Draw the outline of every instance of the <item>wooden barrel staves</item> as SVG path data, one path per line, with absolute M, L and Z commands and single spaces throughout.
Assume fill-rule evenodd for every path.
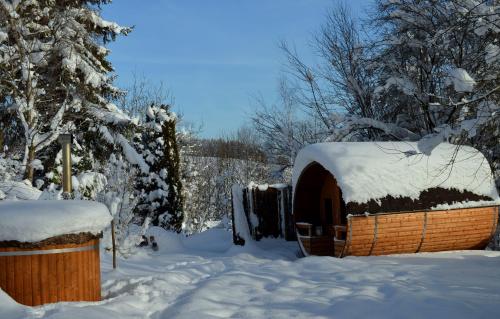
M 364 256 L 426 252 L 457 250 L 484 249 L 492 238 L 497 227 L 499 212 L 499 206 L 490 206 L 486 207 L 475 207 L 445 210 L 394 213 L 363 216 L 353 216 L 349 218 L 348 234 L 346 248 L 344 255 Z
M 16 301 L 25 305 L 32 306 L 63 301 L 99 301 L 101 297 L 100 272 L 99 237 L 87 234 L 77 236 L 58 236 L 56 240 L 51 239 L 34 244 L 9 241 L 0 242 L 0 287 Z

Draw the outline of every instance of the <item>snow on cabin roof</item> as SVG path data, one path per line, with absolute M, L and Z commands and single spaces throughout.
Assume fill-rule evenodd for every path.
M 36 242 L 53 237 L 66 234 L 77 234 L 83 232 L 89 232 L 96 235 L 102 231 L 110 222 L 112 218 L 106 206 L 100 203 L 91 201 L 73 200 L 55 201 L 57 200 L 40 200 L 10 201 L 0 201 L 0 241 L 13 240 L 23 242 Z
M 494 201 L 499 199 L 489 164 L 483 155 L 477 150 L 471 147 L 454 145 L 446 143 L 439 144 L 432 152 L 430 156 L 423 154 L 418 151 L 417 143 L 407 142 L 341 142 L 337 143 L 320 143 L 307 146 L 298 153 L 293 170 L 293 184 L 294 190 L 301 174 L 308 165 L 317 162 L 333 175 L 342 191 L 343 198 L 345 202 L 365 203 L 372 199 L 377 200 L 390 195 L 394 197 L 408 197 L 412 199 L 418 199 L 421 192 L 429 188 L 438 187 L 448 189 L 454 188 L 460 191 L 466 190 L 478 195 L 490 196 Z

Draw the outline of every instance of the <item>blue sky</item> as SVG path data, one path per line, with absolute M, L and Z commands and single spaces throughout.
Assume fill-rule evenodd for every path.
M 253 97 L 260 94 L 270 103 L 276 99 L 277 81 L 283 68 L 284 58 L 277 45 L 282 39 L 292 43 L 307 61 L 313 60 L 309 46 L 312 33 L 319 28 L 328 9 L 335 4 L 334 0 L 165 0 L 119 0 L 103 7 L 103 17 L 123 25 L 136 27 L 129 36 L 120 38 L 109 46 L 112 51 L 110 58 L 118 75 L 117 84 L 121 87 L 129 86 L 135 73 L 146 78 L 153 83 L 163 82 L 175 97 L 175 109 L 181 112 L 187 121 L 197 124 L 203 123 L 202 136 L 214 137 L 223 132 L 231 132 L 247 122 L 254 106 Z M 372 1 L 364 0 L 353 0 L 348 2 L 357 15 Z

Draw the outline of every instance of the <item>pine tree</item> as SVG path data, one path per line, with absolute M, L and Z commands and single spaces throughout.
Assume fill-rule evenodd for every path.
M 158 106 L 152 105 L 147 111 L 142 133 L 136 139 L 136 146 L 141 152 L 150 169 L 148 174 L 142 174 L 136 187 L 139 191 L 139 202 L 137 206 L 137 213 L 144 218 L 149 217 L 153 225 L 178 232 L 182 231 L 183 213 L 183 203 L 182 184 L 180 174 L 180 161 L 176 135 L 176 117 L 167 104 Z
M 71 0 L 53 1 L 49 0 L 31 1 L 24 0 L 18 1 L 0 0 L 0 108 L 7 109 L 15 113 L 21 128 L 24 141 L 23 165 L 25 178 L 32 181 L 34 174 L 32 164 L 38 154 L 56 141 L 59 134 L 65 132 L 74 132 L 81 145 L 85 145 L 95 150 L 101 149 L 102 158 L 108 157 L 109 149 L 103 149 L 100 145 L 128 147 L 122 136 L 112 128 L 127 125 L 131 122 L 130 118 L 118 109 L 111 101 L 120 95 L 121 91 L 113 86 L 110 74 L 113 69 L 107 58 L 109 51 L 102 45 L 115 39 L 118 34 L 126 35 L 131 29 L 121 27 L 115 23 L 106 21 L 100 17 L 99 6 L 108 3 L 108 0 Z

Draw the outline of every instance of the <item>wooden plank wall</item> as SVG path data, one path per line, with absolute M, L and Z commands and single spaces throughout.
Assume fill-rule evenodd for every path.
M 292 191 L 291 186 L 284 188 L 279 188 L 269 187 L 265 190 L 260 190 L 254 187 L 243 189 L 243 205 L 252 236 L 255 240 L 259 240 L 264 237 L 271 237 L 275 238 L 282 237 L 290 241 L 296 240 L 295 228 L 292 213 Z M 282 206 L 285 213 L 283 222 L 280 212 Z M 255 226 L 253 221 L 256 218 L 258 222 Z M 252 212 L 255 216 L 251 217 Z
M 333 252 L 333 247 L 332 238 L 326 237 L 301 237 L 299 239 L 304 247 L 311 255 L 320 256 L 332 256 Z
M 0 256 L 0 287 L 16 301 L 25 305 L 32 306 L 63 301 L 99 301 L 101 297 L 100 272 L 100 263 L 99 248 L 87 251 L 27 256 Z M 91 245 L 99 245 L 99 239 L 95 239 L 83 244 L 71 244 L 47 246 L 30 250 L 44 250 L 64 248 L 85 247 Z M 0 248 L 0 251 L 29 251 L 29 249 L 11 248 Z
M 438 211 L 401 213 L 381 215 L 359 216 L 351 217 L 350 226 L 348 230 L 348 240 L 347 255 L 361 256 L 394 254 L 399 253 L 431 252 L 453 250 L 484 249 L 491 238 L 498 222 L 498 207 L 484 207 L 480 208 L 473 208 Z

